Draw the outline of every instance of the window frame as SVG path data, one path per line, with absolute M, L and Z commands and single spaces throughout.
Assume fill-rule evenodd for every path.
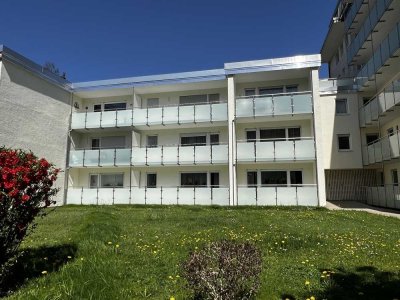
M 337 148 L 339 152 L 349 152 L 353 151 L 351 138 L 351 134 L 337 134 Z M 341 149 L 340 146 L 339 138 L 341 138 L 342 137 L 348 137 L 349 145 L 349 149 Z
M 336 99 L 335 100 L 335 115 L 339 116 L 348 115 L 350 114 L 348 102 L 348 99 L 346 98 L 338 98 Z M 345 101 L 345 108 L 346 112 L 338 112 L 338 107 L 337 105 L 339 101 Z
M 158 180 L 157 176 L 158 177 L 156 172 L 147 172 L 146 175 L 146 188 L 157 188 Z M 155 176 L 155 185 L 149 185 L 149 176 Z
M 124 186 L 125 174 L 120 172 L 114 172 L 110 173 L 89 173 L 89 183 L 88 185 L 90 189 L 109 188 L 123 188 Z M 102 186 L 102 176 L 104 175 L 114 175 L 114 176 L 118 175 L 122 175 L 122 186 L 110 186 L 108 187 Z M 91 177 L 93 176 L 97 176 L 97 187 L 92 187 L 91 182 Z

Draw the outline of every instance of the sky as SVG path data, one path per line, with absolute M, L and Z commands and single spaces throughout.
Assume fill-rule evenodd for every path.
M 148 0 L 1 0 L 0 23 L 0 43 L 41 64 L 47 61 L 53 62 L 62 72 L 66 72 L 68 81 L 74 82 L 211 69 L 223 68 L 223 63 L 319 53 L 326 34 L 337 0 Z M 321 71 L 322 77 L 327 77 L 326 66 Z

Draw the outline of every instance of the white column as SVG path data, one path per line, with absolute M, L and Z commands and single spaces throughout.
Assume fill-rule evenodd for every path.
M 325 206 L 326 204 L 325 174 L 324 171 L 323 149 L 322 128 L 322 121 L 321 109 L 319 85 L 319 73 L 318 69 L 312 69 L 310 73 L 310 82 L 313 100 L 313 123 L 315 143 L 316 153 L 316 173 L 318 189 L 319 206 Z
M 236 169 L 236 137 L 235 114 L 235 84 L 234 77 L 235 76 L 231 75 L 227 77 L 228 83 L 228 125 L 229 147 L 228 145 L 229 151 L 229 185 L 230 205 L 237 205 L 237 192 Z

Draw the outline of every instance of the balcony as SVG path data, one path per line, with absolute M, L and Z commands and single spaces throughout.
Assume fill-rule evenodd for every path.
M 150 188 L 142 187 L 120 188 L 97 188 L 93 189 L 87 188 L 75 188 L 69 187 L 67 194 L 67 204 L 100 205 L 127 204 L 160 205 L 212 205 L 229 206 L 229 188 L 221 187 L 164 187 Z
M 144 148 L 135 147 L 131 149 L 109 149 L 87 150 L 78 150 L 70 151 L 70 167 L 96 167 L 119 166 L 149 166 L 172 165 L 197 165 L 228 164 L 228 145 L 219 144 L 221 145 L 204 145 L 188 146 L 174 145 L 154 147 L 142 147 Z
M 389 161 L 393 159 L 396 159 L 400 157 L 400 146 L 399 131 L 393 133 L 393 135 L 389 135 L 382 138 L 370 144 L 363 147 L 363 157 L 364 165 L 369 165 L 377 163 L 381 163 L 385 161 Z
M 380 0 L 375 2 L 375 6 L 371 10 L 368 17 L 365 19 L 363 24 L 359 32 L 355 38 L 351 43 L 348 48 L 348 53 L 347 57 L 348 61 L 348 64 L 350 64 L 359 51 L 372 33 L 374 29 L 389 7 L 392 4 L 393 0 Z
M 236 118 L 250 117 L 252 118 L 259 117 L 291 116 L 301 114 L 309 114 L 313 113 L 313 105 L 311 92 L 301 92 L 297 93 L 265 95 L 241 97 L 236 99 Z
M 300 185 L 298 186 L 289 186 L 291 187 L 283 186 L 243 187 L 238 187 L 238 205 L 271 206 L 318 206 L 319 202 L 318 200 L 317 187 L 316 185 Z
M 396 55 L 400 47 L 400 23 L 397 23 L 393 29 L 386 37 L 375 51 L 373 55 L 370 59 L 359 72 L 357 76 L 358 86 L 361 87 L 369 81 L 374 80 L 376 74 L 386 65 L 388 60 Z
M 223 121 L 227 121 L 227 103 L 209 103 L 207 104 L 201 104 L 181 106 L 166 106 L 154 108 L 136 108 L 132 110 L 126 110 L 108 111 L 96 112 L 72 113 L 71 129 L 75 130 L 80 129 L 107 128 L 132 127 L 130 126 L 140 127 L 156 125 L 173 125 L 202 123 L 207 122 L 209 123 Z
M 352 78 L 343 78 L 341 79 L 329 78 L 327 79 L 322 79 L 319 81 L 320 91 L 322 93 L 334 93 L 342 91 L 350 91 L 357 90 L 357 89 L 354 83 L 354 79 Z
M 360 127 L 365 127 L 373 122 L 378 120 L 379 116 L 383 115 L 389 111 L 393 110 L 396 105 L 400 105 L 400 78 L 390 83 L 383 91 L 373 98 L 361 108 L 359 113 L 360 119 Z
M 237 161 L 242 163 L 247 162 L 265 162 L 288 161 L 306 161 L 315 160 L 315 143 L 313 138 L 302 138 L 300 139 L 293 139 L 285 140 L 287 139 L 268 141 L 269 140 L 264 140 L 252 142 L 238 142 L 237 147 Z
M 350 9 L 345 19 L 345 27 L 346 31 L 350 29 L 350 28 L 357 16 L 360 9 L 364 2 L 364 0 L 354 0 Z
M 364 187 L 364 193 L 362 197 L 369 205 L 385 207 L 389 208 L 400 209 L 400 189 L 398 185 L 389 184 L 391 185 L 378 186 Z

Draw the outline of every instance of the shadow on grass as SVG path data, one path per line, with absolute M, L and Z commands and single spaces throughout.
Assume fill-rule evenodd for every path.
M 368 266 L 363 266 L 351 271 L 347 271 L 343 269 L 339 269 L 333 274 L 331 278 L 323 283 L 323 290 L 314 291 L 312 290 L 300 298 L 305 299 L 313 296 L 317 299 L 338 299 L 342 300 L 367 299 L 373 300 L 380 299 L 400 299 L 400 272 L 384 272 L 380 271 L 374 267 Z M 297 299 L 294 296 L 285 294 L 281 296 L 284 299 Z
M 43 276 L 42 272 L 45 271 L 49 273 L 57 271 L 65 264 L 69 261 L 72 261 L 75 257 L 77 250 L 76 245 L 70 244 L 57 245 L 59 246 L 33 248 L 35 249 L 25 249 L 19 253 L 17 261 L 11 268 L 6 276 L 1 280 L 0 291 L 0 297 L 10 294 L 15 291 L 23 284 L 31 279 Z

